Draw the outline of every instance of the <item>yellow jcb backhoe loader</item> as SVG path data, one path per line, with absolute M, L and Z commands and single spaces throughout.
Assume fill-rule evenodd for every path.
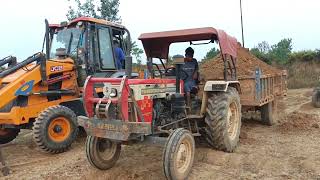
M 131 43 L 129 31 L 123 26 L 100 19 L 82 17 L 69 22 L 64 22 L 60 24 L 49 24 L 46 20 L 46 31 L 43 46 L 43 51 L 35 54 L 25 60 L 18 63 L 14 63 L 15 57 L 10 57 L 4 58 L 0 63 L 0 67 L 7 63 L 11 63 L 7 68 L 3 68 L 0 72 L 0 144 L 4 144 L 9 142 L 16 138 L 21 129 L 33 129 L 33 136 L 36 143 L 40 148 L 47 152 L 54 153 L 59 153 L 67 150 L 75 139 L 78 131 L 77 115 L 85 115 L 81 99 L 82 90 L 85 80 L 88 75 L 92 75 L 98 77 L 122 77 L 125 73 L 131 76 L 131 69 L 132 59 L 130 55 L 130 48 Z M 118 42 L 125 55 L 125 70 L 117 70 L 116 55 L 114 49 L 114 39 Z M 98 89 L 96 94 L 99 95 Z

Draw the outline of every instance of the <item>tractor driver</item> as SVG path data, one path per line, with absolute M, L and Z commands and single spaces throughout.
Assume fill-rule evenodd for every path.
M 198 63 L 196 59 L 194 57 L 193 59 L 194 51 L 191 47 L 188 47 L 185 51 L 185 63 L 182 67 L 182 69 L 186 75 L 186 76 L 184 79 L 184 92 L 186 93 L 187 103 L 188 108 L 191 108 L 191 93 L 193 89 L 197 89 L 198 69 L 199 71 Z
M 120 47 L 118 40 L 115 40 L 114 38 L 113 42 L 115 55 L 116 57 L 116 66 L 118 70 L 124 69 L 125 60 L 125 56 L 123 51 Z

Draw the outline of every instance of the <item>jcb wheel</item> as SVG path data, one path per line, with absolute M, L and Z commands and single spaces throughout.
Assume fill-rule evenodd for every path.
M 163 156 L 163 163 L 164 173 L 167 179 L 173 180 L 177 180 L 186 179 L 188 176 L 191 170 L 193 164 L 195 148 L 195 143 L 194 139 L 192 135 L 188 130 L 181 128 L 174 130 L 168 138 L 168 139 L 165 146 Z
M 233 152 L 238 144 L 240 132 L 241 124 L 241 107 L 239 94 L 235 88 L 229 87 L 226 92 L 220 92 L 213 94 L 208 100 L 208 104 L 206 110 L 206 114 L 205 121 L 207 125 L 206 129 L 206 138 L 209 144 L 215 148 L 224 151 L 229 152 Z
M 76 116 L 74 112 L 70 109 L 64 106 L 56 105 L 58 106 L 53 106 L 48 108 L 41 112 L 39 116 L 35 120 L 33 128 L 33 137 L 37 145 L 43 150 L 50 153 L 60 153 L 65 151 L 69 148 L 76 138 L 78 133 L 78 126 Z
M 115 164 L 119 158 L 121 150 L 121 144 L 115 142 L 108 139 L 92 136 L 88 136 L 86 142 L 86 155 L 88 160 L 91 165 L 101 170 L 106 170 L 112 168 Z
M 320 88 L 315 88 L 313 92 L 312 99 L 312 103 L 314 107 L 319 108 L 320 108 Z
M 5 144 L 10 142 L 16 138 L 20 131 L 20 129 L 6 128 L 0 128 L 0 144 Z

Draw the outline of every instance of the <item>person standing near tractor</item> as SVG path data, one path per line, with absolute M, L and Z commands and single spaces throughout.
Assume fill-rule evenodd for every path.
M 199 70 L 197 59 L 193 58 L 194 54 L 194 52 L 193 48 L 189 47 L 185 50 L 185 62 L 182 68 L 182 69 L 185 73 L 186 77 L 184 79 L 184 91 L 186 94 L 187 104 L 188 108 L 191 108 L 191 93 L 193 89 L 197 89 L 198 70 Z
M 118 70 L 124 69 L 125 67 L 124 68 L 125 60 L 125 56 L 123 50 L 120 48 L 118 40 L 113 40 L 114 48 L 114 50 L 116 58 L 116 66 Z

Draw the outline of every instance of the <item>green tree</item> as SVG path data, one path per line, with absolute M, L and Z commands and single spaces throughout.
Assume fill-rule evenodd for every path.
M 267 43 L 269 42 L 263 41 L 261 43 L 257 43 L 259 44 L 254 48 L 257 48 L 260 52 L 265 54 L 269 53 L 269 52 L 271 49 L 269 44 Z
M 203 62 L 205 62 L 212 59 L 220 53 L 220 50 L 214 47 L 208 51 L 202 61 Z
M 70 2 L 74 3 L 76 7 L 74 7 L 70 5 L 69 8 L 67 15 L 66 15 L 69 21 L 81 16 L 98 18 L 101 19 L 107 19 L 108 21 L 117 22 L 121 22 L 121 18 L 118 14 L 119 12 L 118 8 L 120 3 L 119 0 L 101 0 L 97 1 L 93 0 L 84 0 L 86 1 L 82 2 L 79 0 L 67 0 Z
M 283 39 L 279 42 L 276 44 L 271 46 L 270 55 L 273 61 L 277 62 L 279 64 L 283 64 L 281 65 L 288 63 L 288 60 L 292 50 L 292 39 L 290 38 L 287 38 Z
M 142 59 L 141 55 L 145 52 L 140 48 L 138 47 L 135 41 L 133 42 L 132 43 L 132 50 L 131 52 L 132 54 L 135 58 L 137 62 L 137 63 L 139 70 L 142 64 Z
M 271 64 L 272 58 L 271 60 L 270 55 L 269 53 L 271 49 L 269 44 L 265 41 L 261 41 L 263 42 L 258 43 L 258 45 L 251 49 L 250 50 L 251 53 L 260 59 L 269 64 Z

